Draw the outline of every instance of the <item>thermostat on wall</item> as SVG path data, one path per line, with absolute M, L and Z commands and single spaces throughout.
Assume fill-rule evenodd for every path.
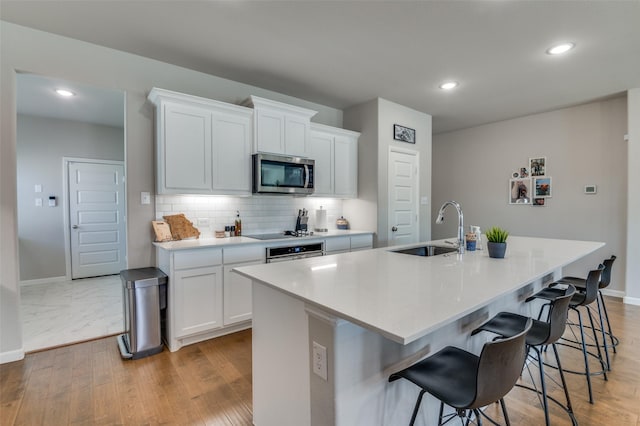
M 585 185 L 584 189 L 584 193 L 587 194 L 596 194 L 597 192 L 597 186 L 595 185 Z

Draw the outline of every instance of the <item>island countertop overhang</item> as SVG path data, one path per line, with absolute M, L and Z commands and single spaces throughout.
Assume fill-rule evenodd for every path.
M 376 332 L 400 344 L 408 344 L 449 323 L 478 310 L 504 295 L 515 291 L 603 247 L 603 242 L 565 240 L 510 236 L 506 259 L 491 259 L 485 251 L 466 252 L 462 255 L 454 254 L 429 257 L 412 256 L 393 252 L 397 247 L 388 247 L 358 252 L 312 258 L 291 262 L 235 268 L 235 271 L 257 282 L 299 299 L 312 306 Z

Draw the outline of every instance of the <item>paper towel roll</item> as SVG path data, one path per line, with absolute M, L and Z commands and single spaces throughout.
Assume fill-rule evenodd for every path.
M 328 231 L 327 226 L 327 217 L 326 215 L 327 211 L 322 209 L 315 210 L 315 226 L 314 230 L 317 232 L 326 232 Z

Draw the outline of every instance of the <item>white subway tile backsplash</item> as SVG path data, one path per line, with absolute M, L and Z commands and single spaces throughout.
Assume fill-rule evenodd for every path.
M 199 227 L 202 236 L 213 236 L 213 231 L 224 229 L 224 225 L 233 225 L 236 215 L 236 211 L 240 211 L 244 234 L 277 232 L 294 228 L 298 210 L 305 208 L 309 211 L 309 228 L 313 230 L 315 219 L 315 210 L 322 206 L 327 212 L 327 223 L 330 229 L 336 229 L 335 221 L 342 215 L 343 201 L 338 199 L 280 196 L 227 197 L 215 196 L 160 195 L 156 196 L 156 219 L 161 220 L 163 216 L 182 213 L 197 226 L 199 219 L 208 219 L 210 225 Z

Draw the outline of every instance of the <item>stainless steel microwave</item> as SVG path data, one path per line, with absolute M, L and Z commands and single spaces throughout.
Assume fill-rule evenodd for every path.
M 315 161 L 311 159 L 297 157 L 268 154 L 253 154 L 253 193 L 299 194 L 307 195 L 314 193 L 314 175 Z

